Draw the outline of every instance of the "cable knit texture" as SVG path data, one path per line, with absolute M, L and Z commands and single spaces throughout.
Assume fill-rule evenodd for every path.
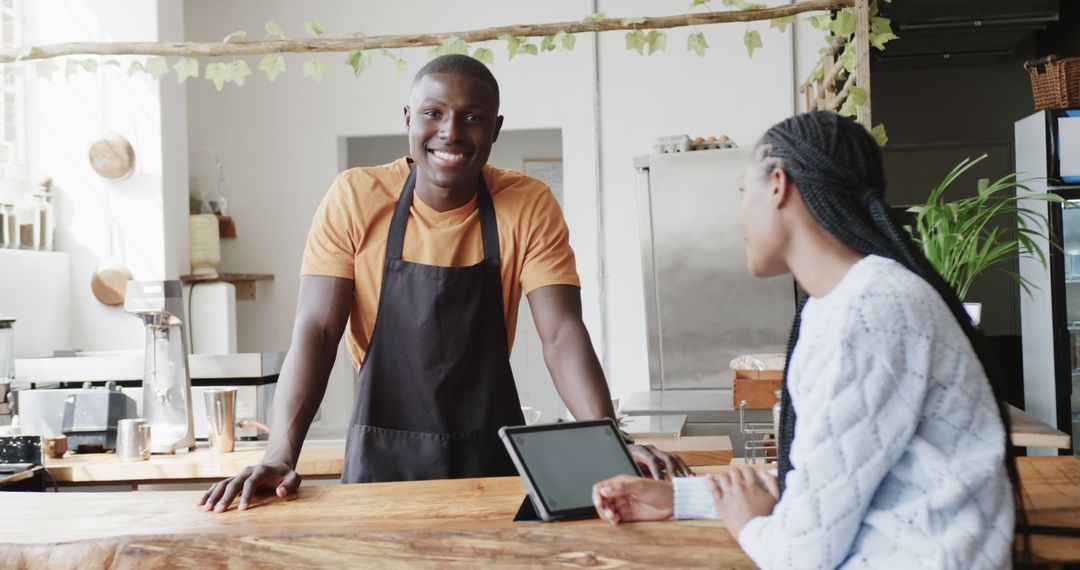
M 972 347 L 939 295 L 924 281 L 895 261 L 870 255 L 852 267 L 839 284 L 826 296 L 809 300 L 804 310 L 799 340 L 792 357 L 788 383 L 797 417 L 786 490 L 771 516 L 754 518 L 739 532 L 739 544 L 762 568 L 1000 568 L 1009 566 L 1014 516 L 1011 488 L 1004 466 L 1004 431 L 988 381 Z

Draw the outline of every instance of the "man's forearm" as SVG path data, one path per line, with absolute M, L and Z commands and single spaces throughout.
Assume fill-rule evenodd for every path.
M 576 420 L 585 420 L 607 417 L 614 418 L 614 411 L 602 369 L 594 351 L 587 331 L 583 323 L 578 319 L 561 324 L 558 330 L 549 343 L 544 345 L 544 358 L 557 390 Z
M 306 434 L 324 396 L 330 372 L 336 357 L 337 341 L 330 342 L 315 335 L 301 335 L 294 341 L 284 362 L 275 393 L 273 407 L 273 425 L 268 447 L 263 459 L 263 463 L 283 463 L 295 469 Z

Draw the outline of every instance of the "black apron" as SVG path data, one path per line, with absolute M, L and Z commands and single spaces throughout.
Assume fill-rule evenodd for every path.
M 407 262 L 402 259 L 404 236 L 413 199 L 416 173 L 413 167 L 397 202 L 389 230 L 378 310 L 369 347 L 360 369 L 358 391 L 347 439 L 342 483 L 414 480 L 513 475 L 517 473 L 496 431 L 504 425 L 524 425 L 524 421 L 510 365 L 500 268 L 500 247 L 493 202 L 482 175 L 478 183 L 477 200 L 483 240 L 484 260 L 469 267 L 440 267 Z

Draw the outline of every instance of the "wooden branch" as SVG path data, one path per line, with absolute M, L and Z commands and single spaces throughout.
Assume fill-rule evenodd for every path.
M 641 23 L 624 23 L 624 18 L 608 18 L 592 22 L 579 21 L 544 24 L 529 24 L 495 27 L 452 33 L 374 36 L 359 38 L 270 40 L 264 41 L 139 43 L 135 42 L 70 43 L 35 46 L 25 50 L 0 50 L 0 63 L 9 63 L 14 61 L 37 60 L 74 55 L 128 55 L 188 57 L 245 56 L 275 53 L 346 52 L 360 50 L 437 46 L 450 38 L 457 37 L 469 43 L 494 40 L 505 34 L 520 37 L 536 37 L 553 35 L 559 32 L 578 33 L 641 29 L 663 29 L 736 22 L 750 22 L 791 16 L 812 11 L 836 10 L 852 6 L 856 0 L 802 0 L 792 4 L 759 10 L 724 11 L 646 18 Z
M 838 112 L 850 94 L 850 90 L 855 83 L 856 76 L 854 74 L 849 75 L 842 87 L 840 92 L 835 95 L 830 104 L 829 111 Z
M 857 63 L 856 74 L 856 85 L 866 93 L 866 99 L 864 104 L 858 106 L 857 121 L 868 130 L 872 129 L 870 87 L 870 63 L 869 58 L 871 25 L 869 11 L 869 0 L 855 0 L 854 10 L 856 21 L 855 45 L 854 46 Z

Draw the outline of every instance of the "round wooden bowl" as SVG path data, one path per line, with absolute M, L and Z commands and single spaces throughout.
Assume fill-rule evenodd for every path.
M 89 151 L 89 158 L 91 166 L 96 173 L 105 178 L 114 180 L 121 179 L 127 176 L 133 171 L 135 159 L 134 149 L 128 141 L 121 135 L 112 133 L 97 141 L 92 144 Z

